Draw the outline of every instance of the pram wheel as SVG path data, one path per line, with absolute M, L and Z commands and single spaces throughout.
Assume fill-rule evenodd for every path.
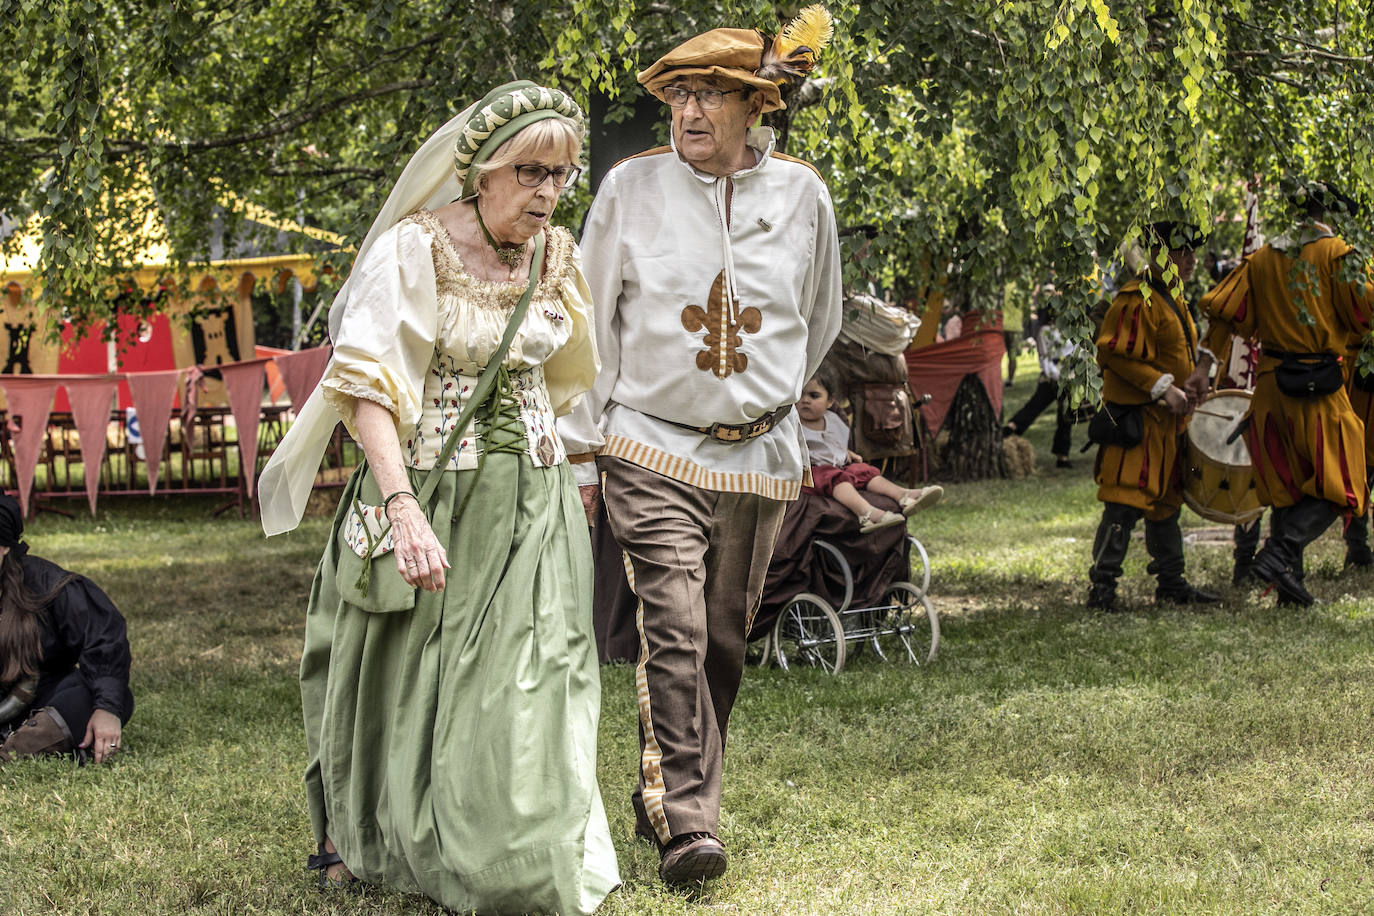
M 934 660 L 938 652 L 940 637 L 938 614 L 922 590 L 907 582 L 894 582 L 883 595 L 883 607 L 874 611 L 873 618 L 874 635 L 869 638 L 869 643 L 877 655 L 883 660 L 904 655 L 913 664 L 922 665 Z
M 921 542 L 913 536 L 908 534 L 907 539 L 911 547 L 915 549 L 921 565 L 920 570 L 920 584 L 915 586 L 921 595 L 929 594 L 931 575 L 929 555 Z
M 827 601 L 814 594 L 802 593 L 795 597 L 781 612 L 771 634 L 771 642 L 778 666 L 787 671 L 793 665 L 819 667 L 833 675 L 842 670 L 847 655 L 843 628 L 839 617 Z

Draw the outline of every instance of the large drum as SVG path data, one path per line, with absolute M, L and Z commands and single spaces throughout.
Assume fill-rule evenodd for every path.
M 1237 388 L 1213 392 L 1193 414 L 1188 425 L 1184 487 L 1184 499 L 1188 506 L 1204 518 L 1223 523 L 1248 524 L 1264 512 L 1257 495 L 1251 457 L 1243 434 L 1232 437 L 1250 411 L 1251 393 Z

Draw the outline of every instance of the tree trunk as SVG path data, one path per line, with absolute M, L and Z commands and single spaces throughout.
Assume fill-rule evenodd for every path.
M 944 431 L 948 431 L 948 440 L 941 462 L 941 477 L 956 482 L 1006 477 L 998 417 L 983 385 L 977 375 L 968 373 L 963 379 L 954 397 L 944 423 Z

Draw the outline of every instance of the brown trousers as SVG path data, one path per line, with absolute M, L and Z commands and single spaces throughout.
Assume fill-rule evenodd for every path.
M 613 457 L 598 460 L 604 476 L 604 500 L 611 529 L 627 555 L 632 586 L 641 603 L 636 621 L 641 643 L 637 669 L 641 758 L 639 782 L 632 798 L 637 820 L 636 831 L 665 845 L 674 835 L 718 831 L 723 757 L 728 721 L 742 675 L 748 626 L 757 606 L 786 503 L 750 494 L 726 493 L 700 489 Z

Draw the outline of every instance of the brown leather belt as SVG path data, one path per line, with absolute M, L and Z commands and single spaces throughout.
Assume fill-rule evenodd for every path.
M 701 433 L 722 442 L 737 442 L 755 438 L 768 432 L 793 409 L 793 405 L 789 404 L 778 408 L 758 420 L 742 424 L 732 424 L 716 423 L 709 426 L 695 426 L 667 420 L 662 421 L 677 427 Z

